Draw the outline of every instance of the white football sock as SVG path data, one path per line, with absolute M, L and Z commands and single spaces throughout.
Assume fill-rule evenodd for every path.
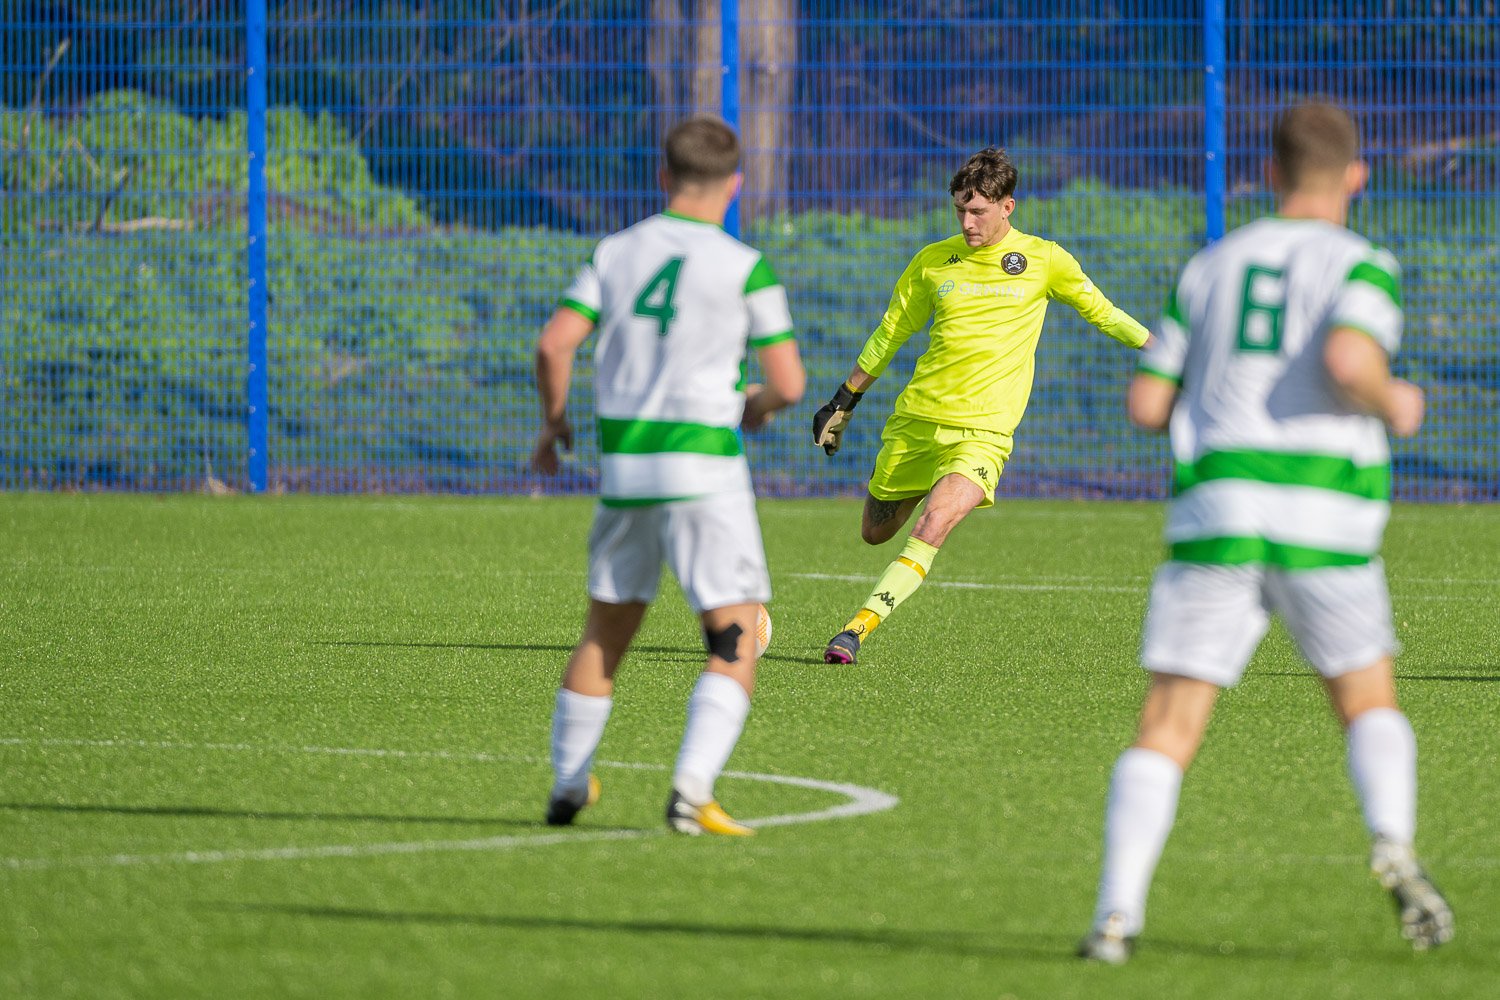
M 1132 746 L 1119 757 L 1113 772 L 1106 814 L 1104 853 L 1095 924 L 1116 911 L 1125 917 L 1127 934 L 1138 935 L 1144 923 L 1145 904 L 1153 873 L 1174 822 L 1182 771 L 1175 761 L 1156 751 Z
M 739 738 L 750 707 L 750 697 L 737 681 L 724 674 L 705 672 L 700 677 L 688 702 L 686 727 L 673 778 L 674 787 L 692 805 L 701 806 L 713 801 L 714 783 L 726 764 Z
M 587 793 L 589 769 L 612 708 L 612 697 L 589 696 L 559 688 L 553 719 L 551 753 L 555 781 L 552 798 L 582 801 Z
M 1366 824 L 1371 834 L 1409 845 L 1414 840 L 1416 791 L 1416 743 L 1413 731 L 1405 715 L 1396 709 L 1380 708 L 1366 711 L 1353 720 L 1347 731 L 1349 773 L 1362 804 Z

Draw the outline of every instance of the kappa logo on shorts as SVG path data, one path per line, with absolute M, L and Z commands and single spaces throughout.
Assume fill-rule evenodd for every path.
M 1027 269 L 1028 261 L 1024 254 L 1012 251 L 1004 255 L 1001 260 L 1002 269 L 1009 275 L 1019 275 Z
M 987 467 L 980 466 L 974 469 L 975 473 L 982 481 L 987 488 L 992 485 L 990 481 L 990 474 Z

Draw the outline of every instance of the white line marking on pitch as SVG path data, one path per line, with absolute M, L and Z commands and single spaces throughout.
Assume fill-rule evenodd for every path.
M 978 590 L 1042 592 L 1068 592 L 1072 591 L 1147 594 L 1148 587 L 1144 579 L 1139 585 L 1125 586 L 1113 583 L 1091 583 L 1089 577 L 1071 577 L 1060 581 L 1029 583 L 994 583 L 961 581 L 929 580 L 923 584 L 927 587 Z M 1470 601 L 1489 601 L 1493 596 L 1484 593 L 1464 594 L 1424 594 L 1396 593 L 1391 596 L 1396 602 L 1411 601 L 1463 602 Z M 870 582 L 875 578 L 874 574 L 836 574 L 804 572 L 785 574 L 793 578 L 847 582 Z M 1447 581 L 1403 580 L 1406 583 L 1435 583 Z M 1492 581 L 1460 581 L 1478 586 Z
M 389 855 L 466 851 L 491 851 L 568 843 L 618 841 L 665 835 L 665 830 L 617 829 L 531 835 L 504 835 L 485 838 L 186 851 L 154 854 L 122 854 L 66 858 L 0 858 L 0 869 L 37 870 L 67 867 L 137 866 L 167 864 L 206 864 L 241 861 L 371 857 Z M 0 738 L 0 746 L 34 746 L 243 752 L 279 754 L 318 754 L 405 759 L 429 759 L 539 764 L 547 762 L 537 757 L 460 751 L 366 748 L 263 746 L 240 743 L 196 743 L 131 739 L 46 739 Z M 889 810 L 899 804 L 899 798 L 876 789 L 806 777 L 726 770 L 722 777 L 800 787 L 843 795 L 850 801 L 821 810 L 743 820 L 747 826 L 763 828 L 850 818 Z M 595 761 L 596 766 L 619 769 L 665 771 L 665 764 Z
M 958 581 L 928 580 L 923 586 L 957 589 L 1051 592 L 1053 591 L 1078 591 L 1128 593 L 1144 592 L 1144 586 L 1124 586 L 1112 584 L 1078 583 L 991 583 Z M 874 579 L 874 575 L 811 573 L 793 573 L 788 575 L 796 578 L 816 580 L 868 582 Z
M 67 858 L 0 858 L 0 865 L 16 870 L 35 870 L 68 867 L 95 867 L 176 864 L 205 864 L 242 861 L 275 860 L 298 860 L 328 858 L 360 858 L 400 854 L 434 853 L 456 851 L 486 851 L 529 846 L 546 846 L 565 842 L 623 840 L 655 835 L 658 831 L 632 830 L 599 831 L 572 834 L 510 835 L 462 840 L 395 842 L 358 845 L 329 845 L 252 849 L 199 850 L 157 854 L 123 854 Z

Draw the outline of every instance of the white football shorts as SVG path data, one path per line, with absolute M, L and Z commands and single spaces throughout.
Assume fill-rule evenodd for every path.
M 1152 585 L 1143 638 L 1142 665 L 1151 671 L 1200 679 L 1224 688 L 1235 685 L 1267 630 L 1272 612 L 1280 614 L 1304 657 L 1323 677 L 1333 677 L 1371 665 L 1397 649 L 1383 564 L 1378 559 L 1361 566 L 1291 570 L 1255 565 L 1230 566 L 1167 561 L 1157 572 Z
M 772 593 L 753 493 L 722 494 L 637 507 L 598 507 L 589 540 L 589 595 L 596 600 L 614 604 L 652 601 L 657 593 L 661 567 L 664 561 L 678 581 L 689 605 L 697 613 L 736 604 L 768 602 Z

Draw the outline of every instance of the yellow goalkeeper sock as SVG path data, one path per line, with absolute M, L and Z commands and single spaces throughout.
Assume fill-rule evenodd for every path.
M 871 632 L 880 624 L 881 616 L 865 609 L 861 609 L 846 625 L 844 631 L 852 631 L 861 639 Z
M 901 604 L 919 588 L 926 576 L 939 549 L 915 537 L 908 537 L 899 557 L 888 566 L 860 611 L 846 626 L 846 630 L 854 631 L 862 639 L 871 632 Z

